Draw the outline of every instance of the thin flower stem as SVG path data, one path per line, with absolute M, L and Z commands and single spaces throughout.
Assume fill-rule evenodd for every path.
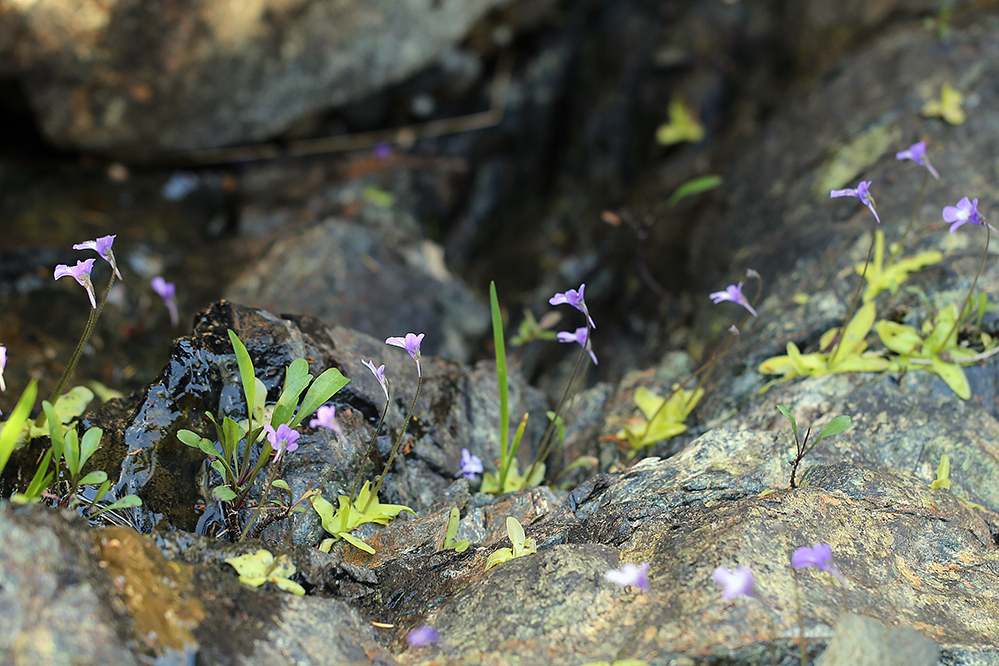
M 856 311 L 858 302 L 866 279 L 866 272 L 871 262 L 876 240 L 877 221 L 872 229 L 872 236 L 866 261 L 861 275 L 861 279 L 856 291 L 848 314 L 836 337 L 836 341 L 834 346 L 828 357 L 827 365 L 830 369 L 834 366 L 836 356 L 841 346 L 844 337 L 845 331 Z
M 939 353 L 946 345 L 951 336 L 957 331 L 963 322 L 962 317 L 963 313 L 970 303 L 973 293 L 983 269 L 988 252 L 991 234 L 991 229 L 988 224 L 984 224 L 987 235 L 986 243 L 984 252 L 974 279 L 965 300 L 956 315 L 954 324 L 949 332 L 942 340 L 938 348 L 934 350 L 934 354 Z
M 887 265 L 890 265 L 901 251 L 914 224 L 914 221 L 922 202 L 927 186 L 930 174 L 929 170 L 925 170 L 923 183 L 918 196 L 907 226 L 903 235 L 899 242 L 895 245 L 895 249 L 890 254 Z
M 371 455 L 375 446 L 378 434 L 385 420 L 390 403 L 390 399 L 387 397 L 386 402 L 379 420 L 369 441 L 367 449 L 361 460 L 361 464 L 357 472 L 349 500 L 348 506 L 352 505 L 357 495 L 365 462 Z
M 266 487 L 258 504 L 248 523 L 243 528 L 237 543 L 242 543 L 251 530 L 251 528 L 256 520 L 270 492 L 273 483 L 276 479 L 280 468 L 281 456 L 278 456 L 274 461 L 266 480 Z
M 95 327 L 97 321 L 101 313 L 112 288 L 115 278 L 114 272 L 112 270 L 108 285 L 104 292 L 99 305 L 96 309 L 92 309 L 86 326 L 83 334 L 58 384 L 49 397 L 49 402 L 54 404 L 62 392 L 69 380 Z
M 367 512 L 373 499 L 377 497 L 380 489 L 389 471 L 403 439 L 410 419 L 415 408 L 421 390 L 423 379 L 422 374 L 420 374 L 416 391 L 405 420 L 381 475 L 375 487 L 371 493 L 365 506 L 362 513 Z
M 676 392 L 683 389 L 694 377 L 699 377 L 698 383 L 684 405 L 685 412 L 690 402 L 696 395 L 698 390 L 702 388 L 721 359 L 733 350 L 738 343 L 739 337 L 735 336 L 722 351 L 715 354 L 699 368 L 692 373 L 667 396 L 647 421 L 640 441 L 644 441 L 652 424 L 666 406 Z M 754 308 L 762 292 L 762 279 L 758 273 L 752 276 L 757 280 L 758 286 L 752 302 L 750 303 Z M 740 331 L 752 315 L 746 313 L 736 330 Z
M 538 464 L 546 458 L 550 451 L 552 439 L 556 424 L 568 397 L 572 385 L 578 373 L 584 358 L 589 352 L 587 344 L 592 344 L 591 339 L 592 328 L 587 315 L 587 329 L 586 344 L 580 346 L 582 348 L 571 375 L 548 427 L 539 445 L 538 451 L 526 473 L 523 479 L 530 479 L 534 473 Z

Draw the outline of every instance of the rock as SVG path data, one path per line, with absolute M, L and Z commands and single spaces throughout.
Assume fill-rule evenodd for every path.
M 274 312 L 304 314 L 340 324 L 382 339 L 412 331 L 426 333 L 424 352 L 465 362 L 472 357 L 472 343 L 485 332 L 490 320 L 487 307 L 447 271 L 443 261 L 443 249 L 429 240 L 415 240 L 392 230 L 382 232 L 342 219 L 328 219 L 319 225 L 283 234 L 267 252 L 229 286 L 226 296 L 235 301 Z
M 475 21 L 505 0 L 338 2 L 331 0 L 263 1 L 231 4 L 221 0 L 166 8 L 150 8 L 138 0 L 89 1 L 70 7 L 47 0 L 27 4 L 19 3 L 0 10 L 0 54 L 6 75 L 20 77 L 46 136 L 60 146 L 133 157 L 259 141 L 278 134 L 294 120 L 313 111 L 345 104 L 396 82 L 430 64 L 463 38 Z
M 245 418 L 245 405 L 227 329 L 233 329 L 248 348 L 258 376 L 268 388 L 270 401 L 277 401 L 286 368 L 295 358 L 310 358 L 313 376 L 334 366 L 352 381 L 332 398 L 347 438 L 339 440 L 329 430 L 300 427 L 299 450 L 285 461 L 283 472 L 296 498 L 316 487 L 331 501 L 349 490 L 359 466 L 366 465 L 366 480 L 380 472 L 416 391 L 416 367 L 406 352 L 347 328 L 327 325 L 306 315 L 285 319 L 223 301 L 198 317 L 194 335 L 176 341 L 171 360 L 159 378 L 130 405 L 130 417 L 123 420 L 121 404 L 115 402 L 85 423 L 103 427 L 106 434 L 97 464 L 103 469 L 121 468 L 112 476 L 118 496 L 131 492 L 143 498 L 144 506 L 129 513 L 128 521 L 139 530 L 176 529 L 205 533 L 218 517 L 195 509 L 203 500 L 205 455 L 176 440 L 179 429 L 189 429 L 215 439 L 214 430 L 203 413 L 230 413 L 236 418 Z M 495 470 L 498 424 L 495 372 L 489 363 L 466 369 L 454 363 L 423 356 L 424 383 L 407 432 L 407 442 L 383 488 L 382 500 L 407 505 L 420 512 L 431 506 L 454 481 L 463 447 L 483 459 L 487 470 Z M 521 450 L 521 468 L 528 464 L 546 424 L 541 420 L 546 407 L 539 393 L 511 374 L 511 413 L 533 413 Z M 383 392 L 361 359 L 385 365 L 393 396 L 375 455 L 379 466 L 362 460 L 384 404 Z M 295 543 L 317 543 L 324 534 L 314 513 L 305 514 L 295 534 Z M 268 533 L 277 539 L 283 532 Z
M 911 627 L 889 627 L 868 618 L 853 614 L 847 614 L 834 627 L 835 635 L 817 662 L 816 666 L 936 666 L 941 651 L 936 645 Z

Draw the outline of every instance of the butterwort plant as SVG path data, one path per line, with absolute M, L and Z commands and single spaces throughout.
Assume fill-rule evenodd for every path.
M 416 363 L 417 377 L 417 389 L 406 417 L 383 469 L 372 490 L 367 481 L 359 487 L 364 468 L 364 461 L 370 457 L 376 444 L 377 436 L 384 422 L 390 403 L 390 391 L 384 365 L 376 366 L 373 361 L 361 359 L 362 364 L 371 372 L 385 395 L 385 405 L 378 423 L 373 432 L 366 452 L 356 475 L 351 494 L 338 496 L 338 508 L 321 496 L 311 498 L 312 507 L 320 517 L 324 529 L 334 536 L 321 542 L 320 549 L 329 552 L 335 540 L 340 539 L 373 555 L 374 549 L 359 538 L 350 534 L 353 529 L 365 523 L 385 524 L 404 510 L 415 514 L 411 509 L 402 505 L 382 504 L 378 499 L 378 493 L 400 447 L 417 402 L 423 382 L 421 345 L 426 334 L 408 333 L 404 336 L 390 337 L 385 340 L 385 344 L 404 349 Z
M 267 388 L 256 376 L 253 362 L 246 348 L 234 331 L 229 330 L 228 334 L 234 350 L 240 382 L 245 402 L 245 418 L 240 414 L 220 411 L 217 417 L 209 411 L 205 416 L 214 426 L 215 441 L 190 430 L 178 431 L 178 440 L 204 453 L 215 476 L 215 484 L 211 492 L 211 499 L 218 502 L 227 537 L 234 541 L 241 541 L 248 535 L 264 501 L 260 502 L 249 523 L 244 524 L 242 515 L 255 480 L 273 452 L 275 456 L 264 494 L 264 499 L 272 486 L 279 487 L 276 476 L 283 454 L 296 450 L 299 433 L 295 429 L 349 382 L 337 368 L 329 368 L 316 377 L 309 372 L 309 363 L 303 358 L 295 359 L 286 369 L 283 387 L 277 402 L 271 407 L 266 406 Z

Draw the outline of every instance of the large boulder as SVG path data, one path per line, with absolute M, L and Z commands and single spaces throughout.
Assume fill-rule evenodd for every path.
M 65 2 L 46 0 L 0 5 L 0 74 L 21 78 L 45 134 L 57 145 L 134 156 L 166 151 L 186 151 L 264 139 L 282 131 L 288 124 L 307 113 L 357 100 L 434 62 L 443 52 L 463 38 L 474 22 L 505 0 L 361 0 L 256 0 L 249 2 L 208 1 L 154 6 L 137 0 Z

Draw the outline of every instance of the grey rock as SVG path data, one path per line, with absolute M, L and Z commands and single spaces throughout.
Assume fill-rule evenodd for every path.
M 414 239 L 390 228 L 382 233 L 363 225 L 341 219 L 330 219 L 312 227 L 283 234 L 265 254 L 229 286 L 226 296 L 234 301 L 273 312 L 305 314 L 355 329 L 381 339 L 411 332 L 426 333 L 423 349 L 426 353 L 462 361 L 471 358 L 471 342 L 484 333 L 489 323 L 488 309 L 467 287 L 449 273 L 443 262 L 443 250 L 432 241 Z
M 236 4 L 220 1 L 154 8 L 138 0 L 116 0 L 68 6 L 53 1 L 7 4 L 0 13 L 0 61 L 6 75 L 21 78 L 45 134 L 57 145 L 134 156 L 150 156 L 164 151 L 193 150 L 264 139 L 279 133 L 295 119 L 314 111 L 351 102 L 398 81 L 432 63 L 464 37 L 475 21 L 504 0 L 382 1 L 339 2 L 331 0 L 266 1 Z
M 935 666 L 941 651 L 934 643 L 909 626 L 890 627 L 868 618 L 853 614 L 847 614 L 834 626 L 835 636 L 817 661 L 815 666 Z

